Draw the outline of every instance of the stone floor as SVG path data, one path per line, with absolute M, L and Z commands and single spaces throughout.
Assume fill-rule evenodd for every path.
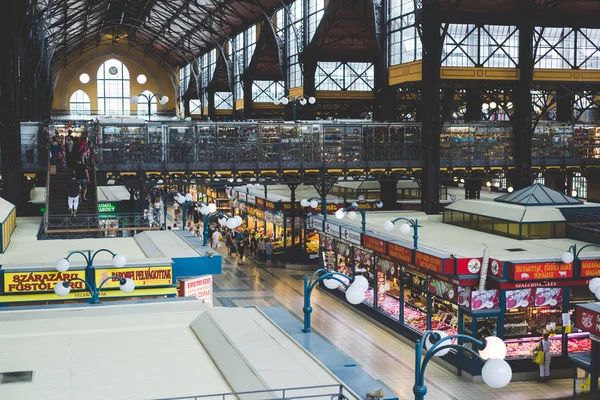
M 414 381 L 414 347 L 400 340 L 396 334 L 382 327 L 369 318 L 354 310 L 350 306 L 331 296 L 315 290 L 312 296 L 312 328 L 340 350 L 356 361 L 373 377 L 382 381 L 399 395 L 401 399 L 413 399 L 412 388 Z M 224 257 L 222 276 L 215 276 L 214 284 L 215 306 L 237 307 L 252 306 L 279 306 L 299 318 L 298 330 L 302 328 L 301 323 L 303 302 L 302 291 L 302 279 L 306 272 L 264 267 L 261 263 L 250 261 L 238 266 L 237 259 L 228 259 Z M 492 389 L 483 384 L 478 384 L 465 381 L 433 363 L 428 366 L 426 373 L 426 384 L 428 388 L 427 400 L 479 400 L 487 398 L 512 400 L 549 399 L 563 398 L 572 394 L 572 380 L 556 380 L 548 383 L 522 382 L 513 383 L 500 390 Z

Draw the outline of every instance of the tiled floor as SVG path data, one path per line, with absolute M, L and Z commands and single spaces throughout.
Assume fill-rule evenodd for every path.
M 337 299 L 315 290 L 312 296 L 312 329 L 318 332 L 338 348 L 363 366 L 365 370 L 375 378 L 384 382 L 398 394 L 401 399 L 411 399 L 414 380 L 414 348 L 398 339 L 396 335 L 381 327 Z M 274 268 L 266 269 L 248 260 L 243 266 L 224 258 L 223 274 L 215 277 L 215 305 L 232 307 L 255 306 L 280 306 L 302 319 L 302 276 L 299 271 L 288 271 Z M 429 364 L 426 374 L 426 384 L 428 388 L 427 400 L 479 400 L 487 398 L 512 400 L 551 399 L 569 396 L 572 392 L 572 380 L 558 380 L 547 383 L 523 382 L 513 383 L 504 389 L 494 390 L 483 384 L 477 384 L 464 381 L 435 364 Z M 299 320 L 298 329 L 303 328 Z

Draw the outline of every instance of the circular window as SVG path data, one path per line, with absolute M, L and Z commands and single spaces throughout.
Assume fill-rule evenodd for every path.
M 109 73 L 112 75 L 117 75 L 118 73 L 118 68 L 115 66 L 111 66 L 109 69 Z
M 137 82 L 140 84 L 145 84 L 147 81 L 147 77 L 143 74 L 141 74 L 137 76 Z
M 90 76 L 88 74 L 84 73 L 80 75 L 79 79 L 81 83 L 86 84 L 90 81 Z

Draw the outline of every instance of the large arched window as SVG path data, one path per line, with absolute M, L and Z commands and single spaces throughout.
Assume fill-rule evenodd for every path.
M 130 75 L 126 66 L 121 62 L 115 59 L 110 59 L 102 64 L 99 69 L 97 75 L 98 101 L 98 113 L 101 115 L 129 115 L 130 111 Z
M 148 116 L 148 104 L 147 99 L 140 95 L 137 105 L 137 116 Z M 141 93 L 151 99 L 151 112 L 153 115 L 157 113 L 157 100 L 153 93 L 148 90 L 146 90 Z
M 71 115 L 91 115 L 91 102 L 89 97 L 85 91 L 81 90 L 77 90 L 71 95 L 70 100 L 70 107 L 69 105 Z

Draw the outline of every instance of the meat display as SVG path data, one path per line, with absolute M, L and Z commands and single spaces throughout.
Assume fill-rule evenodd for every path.
M 517 358 L 518 357 L 530 357 L 533 351 L 536 347 L 541 339 L 542 338 L 529 338 L 525 339 L 515 339 L 514 341 L 510 340 L 505 341 L 507 348 L 507 357 Z M 568 338 L 568 353 L 579 352 L 584 352 L 591 351 L 591 340 L 588 338 Z M 550 350 L 553 355 L 560 355 L 562 352 L 562 345 L 561 336 L 556 336 L 550 340 L 551 344 Z

